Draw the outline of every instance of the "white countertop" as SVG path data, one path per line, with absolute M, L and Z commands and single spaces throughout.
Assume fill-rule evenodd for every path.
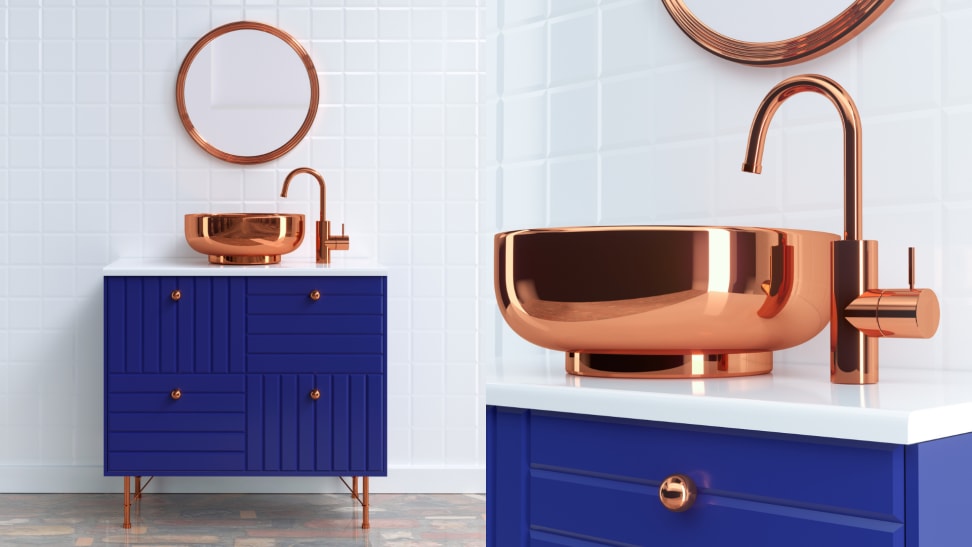
M 288 260 L 286 256 L 279 264 L 269 265 L 214 265 L 209 263 L 206 256 L 201 255 L 197 258 L 129 258 L 116 260 L 102 269 L 105 276 L 328 276 L 387 276 L 387 269 L 367 259 L 351 258 L 334 258 L 331 264 L 319 264 L 307 259 L 293 258 Z
M 748 377 L 705 380 L 653 380 L 593 378 L 568 375 L 563 369 L 548 369 L 542 365 L 502 362 L 486 375 L 486 404 L 491 405 L 666 422 L 901 444 L 911 444 L 972 432 L 972 372 L 883 368 L 879 384 L 864 386 L 833 385 L 829 381 L 829 368 L 826 363 L 815 365 L 778 363 L 771 374 Z

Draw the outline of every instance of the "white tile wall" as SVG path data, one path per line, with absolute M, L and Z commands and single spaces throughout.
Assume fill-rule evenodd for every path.
M 11 0 L 0 7 L 0 268 L 0 440 L 0 489 L 95 490 L 119 486 L 102 480 L 101 267 L 118 257 L 193 256 L 182 238 L 181 215 L 192 212 L 281 210 L 316 215 L 316 192 L 310 183 L 299 183 L 286 201 L 277 197 L 285 174 L 305 164 L 320 170 L 328 181 L 328 217 L 345 224 L 353 242 L 349 255 L 372 257 L 389 267 L 389 478 L 372 482 L 376 490 L 482 490 L 485 486 L 479 327 L 485 289 L 479 219 L 485 194 L 479 187 L 479 156 L 484 127 L 478 114 L 485 71 L 482 0 L 379 0 L 167 2 L 133 3 L 79 0 L 72 2 Z M 179 124 L 172 90 L 182 56 L 200 36 L 215 26 L 244 18 L 276 25 L 295 36 L 312 55 L 321 80 L 321 106 L 310 137 L 285 157 L 268 164 L 244 167 L 221 162 L 198 149 Z M 313 251 L 307 244 L 284 260 L 312 259 Z M 54 467 L 67 470 L 57 485 L 43 479 Z M 409 478 L 417 468 L 422 480 Z
M 767 225 L 841 232 L 841 128 L 833 107 L 822 97 L 806 94 L 787 101 L 772 122 L 764 158 L 764 175 L 740 173 L 748 129 L 758 102 L 780 79 L 800 73 L 821 73 L 838 80 L 854 98 L 863 118 L 864 226 L 865 236 L 880 241 L 881 284 L 903 286 L 906 281 L 905 247 L 917 245 L 919 284 L 935 288 L 943 308 L 942 328 L 933 340 L 882 340 L 882 367 L 972 368 L 961 341 L 972 322 L 970 270 L 972 266 L 972 164 L 972 72 L 966 59 L 972 46 L 972 7 L 958 0 L 899 1 L 861 35 L 835 52 L 809 62 L 781 68 L 746 67 L 708 55 L 678 30 L 659 1 L 609 0 L 530 2 L 500 0 L 488 17 L 487 41 L 500 53 L 486 106 L 497 128 L 484 176 L 496 183 L 495 230 L 574 224 L 650 223 Z M 563 357 L 524 343 L 494 314 L 496 352 L 502 356 L 546 355 L 552 367 L 560 368 Z M 778 361 L 827 362 L 827 338 L 823 335 L 782 354 Z

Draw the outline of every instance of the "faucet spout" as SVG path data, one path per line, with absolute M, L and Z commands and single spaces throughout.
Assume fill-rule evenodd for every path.
M 760 173 L 765 139 L 770 122 L 777 109 L 789 98 L 799 93 L 808 91 L 821 94 L 828 98 L 837 109 L 842 122 L 844 141 L 844 227 L 843 240 L 862 240 L 862 163 L 861 126 L 859 113 L 850 95 L 837 83 L 829 78 L 819 75 L 808 74 L 789 78 L 781 82 L 768 93 L 759 106 L 753 120 L 747 145 L 747 154 L 741 170 L 752 173 Z
M 314 177 L 320 185 L 320 195 L 319 218 L 316 227 L 316 263 L 330 264 L 330 250 L 345 250 L 349 248 L 349 238 L 344 233 L 342 224 L 342 234 L 338 236 L 330 234 L 330 221 L 326 220 L 326 186 L 323 176 L 317 171 L 308 167 L 300 167 L 290 172 L 285 178 L 280 196 L 286 198 L 289 190 L 290 183 L 295 176 L 306 173 Z

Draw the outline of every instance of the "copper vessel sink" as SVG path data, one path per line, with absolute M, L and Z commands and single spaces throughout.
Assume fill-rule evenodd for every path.
M 210 263 L 232 265 L 274 264 L 280 262 L 281 255 L 297 250 L 303 239 L 305 230 L 305 216 L 300 214 L 254 213 L 185 214 L 185 237 L 190 247 L 196 251 L 208 255 Z
M 772 352 L 807 342 L 830 322 L 830 251 L 838 235 L 813 231 L 731 227 L 652 226 L 596 226 L 520 230 L 496 234 L 494 241 L 494 275 L 496 298 L 504 320 L 520 336 L 533 344 L 567 353 L 567 372 L 583 375 L 662 378 L 734 376 L 766 373 L 772 369 Z

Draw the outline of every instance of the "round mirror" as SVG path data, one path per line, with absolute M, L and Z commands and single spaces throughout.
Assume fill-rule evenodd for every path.
M 861 32 L 890 6 L 893 0 L 804 0 L 800 2 L 781 2 L 775 0 L 661 0 L 678 26 L 697 44 L 713 54 L 740 63 L 759 66 L 780 66 L 793 64 L 815 58 L 841 46 Z
M 194 141 L 210 154 L 228 162 L 247 164 L 263 163 L 280 157 L 295 147 L 307 134 L 316 115 L 319 99 L 319 85 L 316 70 L 310 56 L 293 37 L 277 28 L 261 23 L 242 21 L 221 26 L 204 35 L 186 55 L 178 74 L 176 90 L 177 106 L 182 123 Z

